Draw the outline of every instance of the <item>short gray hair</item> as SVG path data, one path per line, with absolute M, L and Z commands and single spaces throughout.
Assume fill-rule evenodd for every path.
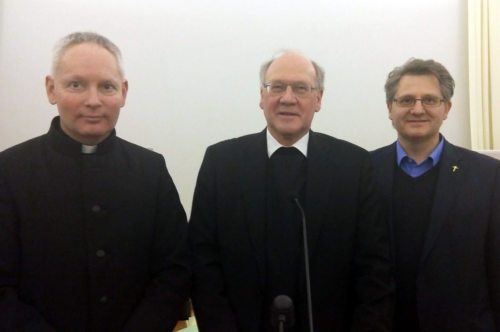
M 399 83 L 402 77 L 406 75 L 432 75 L 438 79 L 442 96 L 445 101 L 450 101 L 454 92 L 455 82 L 448 70 L 441 64 L 431 59 L 426 60 L 410 58 L 404 65 L 393 69 L 388 75 L 385 85 L 386 103 L 391 103 L 395 96 L 398 88 Z
M 296 51 L 290 50 L 282 50 L 274 55 L 271 59 L 265 62 L 261 65 L 260 72 L 260 83 L 262 87 L 265 83 L 265 77 L 268 69 L 273 62 L 282 55 L 292 53 L 302 55 L 301 53 Z M 313 66 L 315 71 L 316 77 L 316 86 L 320 91 L 324 91 L 324 84 L 325 74 L 324 69 L 320 66 L 314 61 L 309 59 Z
M 55 74 L 61 60 L 61 59 L 65 52 L 67 50 L 73 46 L 85 43 L 90 43 L 98 45 L 102 47 L 111 53 L 117 62 L 119 73 L 122 79 L 124 76 L 124 72 L 122 64 L 121 55 L 120 49 L 112 42 L 107 38 L 99 34 L 92 32 L 74 32 L 62 38 L 56 45 L 54 49 L 53 57 L 52 62 L 52 74 Z

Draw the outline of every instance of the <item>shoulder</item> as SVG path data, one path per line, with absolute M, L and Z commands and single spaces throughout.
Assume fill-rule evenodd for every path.
M 390 156 L 394 155 L 395 151 L 395 143 L 394 143 L 389 144 L 389 145 L 375 149 L 375 150 L 370 151 L 370 154 L 372 158 L 372 160 L 376 161 L 380 160 L 384 160 Z
M 227 160 L 238 159 L 243 156 L 248 156 L 262 153 L 266 153 L 266 139 L 265 132 L 260 132 L 246 135 L 221 141 L 207 147 L 205 155 L 211 157 L 218 159 Z
M 0 177 L 10 182 L 12 181 L 16 182 L 20 180 L 24 181 L 30 178 L 32 173 L 44 169 L 43 157 L 44 143 L 46 139 L 46 134 L 38 137 L 30 139 L 0 152 Z
M 138 157 L 149 158 L 161 158 L 162 156 L 161 154 L 156 152 L 149 148 L 144 147 L 128 141 L 119 137 L 116 137 L 117 142 L 121 149 L 125 150 L 130 154 L 132 154 Z
M 25 161 L 33 158 L 39 153 L 44 142 L 46 138 L 46 134 L 33 138 L 8 148 L 0 153 L 0 163 L 4 164 L 11 162 L 17 162 L 21 160 Z
M 500 167 L 500 160 L 494 158 L 481 153 L 457 146 L 445 141 L 445 144 L 443 152 L 443 159 L 448 160 L 460 160 L 464 162 L 478 166 L 485 167 L 489 167 L 496 168 Z
M 265 134 L 261 133 L 255 133 L 242 136 L 225 140 L 219 142 L 209 146 L 208 149 L 213 150 L 224 150 L 239 149 L 251 145 L 260 140 L 263 140 L 265 143 Z
M 335 155 L 337 158 L 344 159 L 351 157 L 364 158 L 368 158 L 368 152 L 363 148 L 357 145 L 352 143 L 323 133 L 315 132 L 311 132 L 310 137 L 309 145 L 311 152 L 316 151 L 323 152 L 321 151 L 328 152 L 327 151 Z
M 117 148 L 114 153 L 117 158 L 122 159 L 133 169 L 141 169 L 146 172 L 150 172 L 154 170 L 163 171 L 166 167 L 166 163 L 163 155 L 150 149 L 141 146 L 118 137 L 117 136 L 116 141 Z

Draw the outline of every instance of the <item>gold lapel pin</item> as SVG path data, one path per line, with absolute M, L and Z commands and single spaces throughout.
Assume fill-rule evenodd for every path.
M 452 172 L 456 172 L 459 168 L 458 166 L 454 165 L 452 167 Z

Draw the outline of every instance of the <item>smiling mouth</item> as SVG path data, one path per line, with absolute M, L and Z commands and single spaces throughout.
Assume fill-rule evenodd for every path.
M 298 116 L 297 114 L 290 112 L 279 112 L 278 115 L 281 116 Z
M 103 118 L 100 116 L 83 116 L 82 118 L 86 121 L 95 122 L 99 121 Z

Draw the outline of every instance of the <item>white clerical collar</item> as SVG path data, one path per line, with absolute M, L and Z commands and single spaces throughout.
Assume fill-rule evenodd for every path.
M 271 157 L 274 152 L 281 147 L 284 146 L 275 139 L 271 134 L 268 129 L 266 129 L 267 145 L 268 158 L 269 157 Z M 309 130 L 305 135 L 292 145 L 292 147 L 294 147 L 298 149 L 306 158 L 307 156 L 307 151 L 309 136 Z
M 97 149 L 97 145 L 86 145 L 82 144 L 81 149 L 82 153 L 85 154 L 91 154 L 95 153 Z

